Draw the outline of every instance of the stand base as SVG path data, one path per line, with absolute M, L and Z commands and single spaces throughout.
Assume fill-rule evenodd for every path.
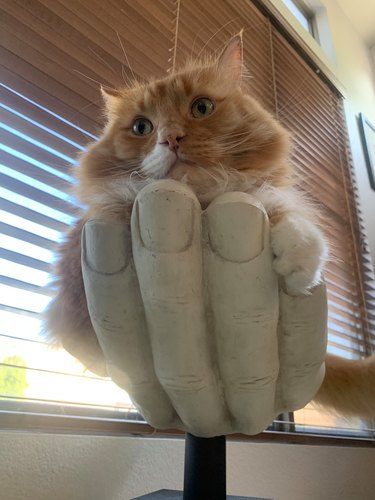
M 134 498 L 133 500 L 183 500 L 183 492 L 175 490 L 167 490 L 163 489 L 149 494 L 143 495 L 139 497 Z M 231 496 L 227 496 L 227 500 L 272 500 L 270 499 L 255 497 Z

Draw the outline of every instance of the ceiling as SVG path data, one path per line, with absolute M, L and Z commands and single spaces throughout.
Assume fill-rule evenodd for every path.
M 338 4 L 345 13 L 358 33 L 369 47 L 372 47 L 375 43 L 375 0 L 337 0 Z

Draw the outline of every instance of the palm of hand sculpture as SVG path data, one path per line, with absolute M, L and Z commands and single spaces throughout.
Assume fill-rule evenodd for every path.
M 127 226 L 118 222 L 99 220 L 89 221 L 84 229 L 82 267 L 91 319 L 107 361 L 108 371 L 115 382 L 126 390 L 148 422 L 158 428 L 179 428 L 199 436 L 207 437 L 237 432 L 255 434 L 265 429 L 280 412 L 300 408 L 313 398 L 323 379 L 326 342 L 326 301 L 324 285 L 318 285 L 309 296 L 292 297 L 279 290 L 277 275 L 274 271 L 267 216 L 261 204 L 251 196 L 240 193 L 228 193 L 219 197 L 203 212 L 193 192 L 181 184 L 173 181 L 159 181 L 143 190 L 138 196 L 133 210 L 131 235 Z

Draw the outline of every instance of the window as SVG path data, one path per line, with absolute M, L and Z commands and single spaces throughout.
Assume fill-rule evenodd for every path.
M 68 166 L 75 163 L 76 154 L 84 149 L 85 140 L 94 140 L 95 136 L 78 127 L 4 84 L 0 84 L 2 99 L 0 106 L 2 121 L 1 125 L 3 142 L 0 146 L 1 205 L 0 216 L 2 233 L 0 237 L 0 341 L 1 347 L 0 370 L 0 410 L 5 400 L 8 411 L 40 407 L 44 413 L 65 413 L 68 407 L 75 407 L 79 415 L 85 408 L 94 407 L 102 414 L 115 411 L 118 419 L 135 411 L 127 394 L 109 380 L 100 378 L 88 372 L 71 356 L 65 351 L 51 349 L 40 334 L 41 326 L 40 315 L 48 303 L 53 292 L 52 287 L 48 287 L 50 266 L 54 259 L 54 250 L 64 231 L 74 222 L 77 203 L 68 192 L 75 181 L 70 174 Z
M 336 56 L 331 33 L 327 10 L 321 0 L 262 0 L 262 2 L 272 13 L 285 29 L 292 33 L 293 39 L 303 46 L 306 53 L 317 66 L 327 75 L 337 88 L 342 89 L 341 83 L 337 79 L 335 73 L 335 67 L 331 64 L 336 62 Z
M 309 32 L 313 35 L 312 15 L 300 2 L 291 0 L 282 0 L 285 5 L 287 6 L 290 11 L 304 28 L 305 30 Z
M 31 7 L 26 3 L 22 8 L 7 2 L 1 8 L 5 24 L 1 79 L 2 145 L 0 149 L 0 207 L 1 211 L 0 288 L 0 372 L 12 389 L 1 387 L 0 422 L 12 423 L 37 413 L 41 427 L 69 415 L 71 428 L 81 418 L 81 430 L 104 429 L 130 418 L 140 419 L 132 408 L 126 394 L 111 383 L 83 370 L 79 364 L 65 352 L 51 352 L 39 335 L 39 315 L 54 291 L 45 287 L 56 242 L 75 217 L 76 203 L 68 193 L 73 181 L 68 164 L 74 164 L 77 153 L 99 134 L 102 124 L 98 81 L 113 88 L 134 74 L 141 78 L 151 74 L 163 76 L 176 58 L 178 64 L 190 55 L 197 56 L 205 47 L 217 52 L 229 37 L 244 27 L 245 59 L 252 76 L 247 83 L 253 95 L 294 133 L 296 146 L 293 161 L 299 176 L 299 186 L 325 207 L 325 229 L 332 244 L 334 257 L 327 272 L 329 307 L 329 350 L 342 356 L 359 357 L 370 353 L 374 342 L 373 294 L 375 289 L 370 260 L 356 200 L 356 194 L 346 136 L 341 97 L 322 72 L 281 33 L 271 17 L 247 0 L 217 1 L 214 19 L 203 0 L 192 3 L 186 0 L 160 0 L 153 2 L 115 1 L 118 9 L 112 10 L 82 2 L 70 5 L 57 2 Z M 364 422 L 338 420 L 312 408 L 297 412 L 291 425 L 296 432 L 304 431 L 362 436 L 368 434 Z

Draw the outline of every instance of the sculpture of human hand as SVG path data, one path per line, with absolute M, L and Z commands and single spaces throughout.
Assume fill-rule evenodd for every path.
M 157 428 L 179 428 L 198 436 L 207 437 L 239 432 L 253 435 L 265 429 L 279 413 L 301 408 L 313 398 L 323 380 L 326 343 L 327 305 L 324 283 L 316 286 L 308 296 L 290 297 L 279 286 L 278 279 L 272 267 L 273 256 L 269 243 L 269 222 L 263 207 L 254 197 L 243 193 L 227 193 L 218 197 L 203 211 L 193 192 L 181 183 L 167 180 L 153 183 L 139 193 L 133 208 L 131 228 L 119 221 L 91 220 L 85 226 L 83 236 L 82 268 L 90 316 L 106 360 L 109 374 L 118 385 L 127 391 L 140 412 L 149 423 Z

